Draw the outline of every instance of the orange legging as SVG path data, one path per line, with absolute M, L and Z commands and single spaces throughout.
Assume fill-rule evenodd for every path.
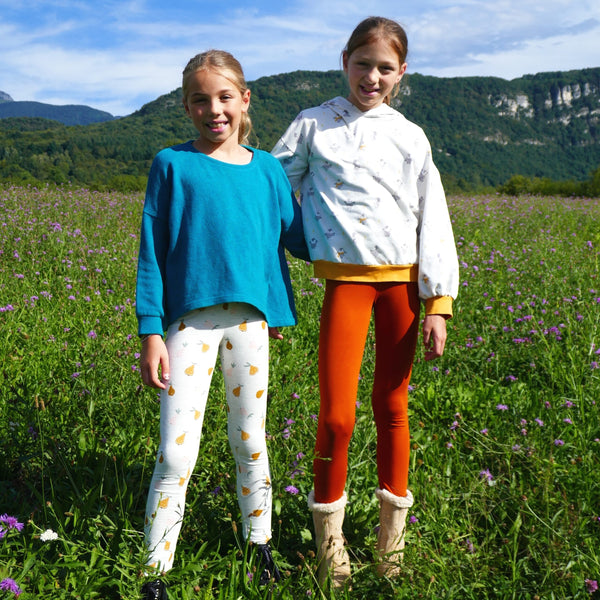
M 418 335 L 419 303 L 417 283 L 359 283 L 327 280 L 321 319 L 319 357 L 320 406 L 314 462 L 314 486 L 315 500 L 320 503 L 334 502 L 342 496 L 346 482 L 348 462 L 348 448 L 355 422 L 355 408 L 361 364 L 372 311 L 375 317 L 376 359 L 372 403 L 377 431 L 377 460 L 379 487 L 399 496 L 406 496 L 408 478 L 410 439 L 408 417 L 408 389 Z

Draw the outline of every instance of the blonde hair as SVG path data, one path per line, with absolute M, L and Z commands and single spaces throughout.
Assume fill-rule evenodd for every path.
M 190 59 L 183 71 L 182 86 L 182 92 L 184 103 L 189 92 L 189 80 L 191 75 L 199 70 L 210 70 L 216 72 L 230 80 L 236 87 L 242 96 L 248 89 L 245 79 L 242 67 L 238 60 L 232 55 L 225 51 L 212 49 L 199 54 Z M 242 113 L 238 136 L 238 144 L 247 143 L 252 126 L 251 119 L 247 111 Z
M 387 42 L 397 54 L 400 66 L 405 63 L 408 52 L 408 44 L 407 35 L 403 27 L 395 21 L 382 17 L 378 17 L 373 16 L 365 19 L 358 24 L 352 33 L 343 51 L 347 58 L 357 49 L 365 45 L 374 43 L 381 40 Z M 388 96 L 383 100 L 388 104 L 398 94 L 399 84 L 396 84 Z

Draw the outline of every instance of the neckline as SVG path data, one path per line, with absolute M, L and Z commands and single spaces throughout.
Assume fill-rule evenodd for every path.
M 231 162 L 219 159 L 205 153 L 197 149 L 194 145 L 194 139 L 187 141 L 187 144 L 193 153 L 197 154 L 211 161 L 217 162 L 222 165 L 227 165 L 233 167 L 248 167 L 254 163 L 255 155 L 255 149 L 249 146 L 244 144 L 240 144 L 241 147 L 247 149 L 251 154 L 250 160 L 246 163 L 241 163 Z

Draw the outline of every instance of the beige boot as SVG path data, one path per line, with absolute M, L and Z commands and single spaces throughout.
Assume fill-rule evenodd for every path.
M 376 495 L 380 502 L 380 525 L 376 550 L 378 562 L 377 571 L 380 576 L 394 577 L 400 574 L 400 564 L 403 558 L 403 550 L 405 543 L 405 526 L 408 510 L 413 504 L 413 497 L 409 489 L 404 497 L 395 495 L 384 489 L 376 489 Z
M 342 528 L 347 500 L 345 492 L 339 500 L 331 503 L 317 503 L 314 499 L 314 491 L 310 491 L 308 499 L 308 505 L 313 514 L 313 521 L 316 535 L 318 570 L 318 580 L 321 587 L 325 584 L 329 575 L 334 588 L 341 588 L 346 584 L 351 575 L 349 555 L 345 549 Z

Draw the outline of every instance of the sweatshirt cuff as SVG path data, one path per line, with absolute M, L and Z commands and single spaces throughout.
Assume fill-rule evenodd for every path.
M 437 297 L 429 298 L 425 300 L 425 311 L 426 315 L 439 315 L 444 316 L 447 320 L 453 316 L 453 298 L 450 296 L 439 296 Z
M 157 334 L 162 336 L 164 332 L 163 333 L 162 321 L 161 317 L 147 316 L 138 316 L 138 335 L 140 336 L 144 335 Z

